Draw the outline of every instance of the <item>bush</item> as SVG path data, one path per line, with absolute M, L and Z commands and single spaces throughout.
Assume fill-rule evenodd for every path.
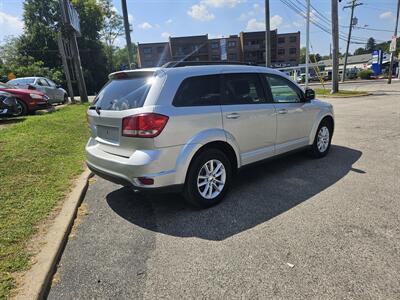
M 373 71 L 368 69 L 369 70 L 362 70 L 358 72 L 358 77 L 361 79 L 370 79 L 372 74 L 373 74 Z

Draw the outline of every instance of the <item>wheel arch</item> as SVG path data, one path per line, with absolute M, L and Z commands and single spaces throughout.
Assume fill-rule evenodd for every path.
M 322 121 L 327 120 L 329 121 L 332 126 L 332 133 L 333 135 L 335 124 L 334 117 L 332 113 L 326 113 L 319 115 L 319 116 L 314 123 L 309 138 L 309 145 L 312 145 L 314 141 L 315 136 L 318 128 Z
M 186 179 L 187 172 L 189 168 L 193 161 L 199 154 L 207 149 L 217 149 L 225 153 L 228 157 L 232 164 L 232 168 L 235 172 L 241 166 L 239 150 L 234 140 L 230 139 L 223 130 L 218 130 L 214 132 L 213 131 L 213 135 L 207 135 L 207 138 L 199 140 L 198 137 L 191 139 L 181 150 L 176 163 L 177 178 L 176 179 L 178 183 L 184 183 Z M 201 135 L 204 137 L 204 134 Z

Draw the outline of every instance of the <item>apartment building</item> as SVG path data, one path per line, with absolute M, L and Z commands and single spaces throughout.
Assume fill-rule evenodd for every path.
M 209 39 L 208 43 L 208 47 L 209 57 L 210 61 L 227 61 L 238 62 L 242 60 L 241 55 L 240 40 L 238 35 L 232 35 L 226 38 L 219 38 Z
M 294 66 L 300 64 L 300 32 L 296 32 L 293 33 L 278 34 L 277 38 L 276 51 L 276 59 L 274 63 L 277 67 Z
M 209 39 L 208 35 L 204 35 L 181 37 L 170 37 L 169 42 L 163 43 L 157 43 L 139 44 L 138 64 L 139 68 L 159 66 L 168 61 L 179 61 L 183 60 L 192 61 L 231 61 L 249 63 L 260 65 L 265 65 L 265 31 L 257 32 L 242 32 L 238 35 L 234 35 L 224 38 L 215 38 Z M 273 67 L 282 67 L 299 65 L 300 60 L 300 32 L 279 34 L 276 29 L 271 32 L 271 62 Z
M 162 43 L 150 43 L 138 44 L 138 64 L 139 68 L 144 68 L 161 66 L 171 60 L 171 53 L 169 43 L 166 42 Z
M 173 61 L 179 61 L 183 60 L 190 61 L 209 61 L 208 44 L 208 35 L 198 35 L 200 36 L 177 37 L 170 37 L 169 42 L 171 55 Z

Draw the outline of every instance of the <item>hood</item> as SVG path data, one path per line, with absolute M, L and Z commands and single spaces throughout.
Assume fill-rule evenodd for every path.
M 20 89 L 16 88 L 10 89 L 4 88 L 0 88 L 0 91 L 4 91 L 8 92 L 12 94 L 37 94 L 42 96 L 46 95 L 45 94 L 37 90 L 25 89 Z

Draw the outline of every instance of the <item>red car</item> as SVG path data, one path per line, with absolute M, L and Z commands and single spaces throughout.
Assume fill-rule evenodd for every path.
M 30 89 L 22 89 L 14 87 L 4 83 L 0 83 L 0 91 L 4 91 L 9 93 L 13 95 L 16 99 L 18 103 L 17 108 L 17 113 L 13 116 L 21 116 L 26 115 L 31 112 L 42 109 L 45 109 L 51 106 L 48 101 L 48 97 L 43 93 L 39 91 Z

